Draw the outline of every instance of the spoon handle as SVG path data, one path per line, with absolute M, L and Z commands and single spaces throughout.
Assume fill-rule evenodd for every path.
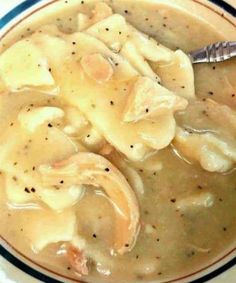
M 218 42 L 205 47 L 191 52 L 190 51 L 189 56 L 193 64 L 198 63 L 210 63 L 221 62 L 229 59 L 236 56 L 236 41 L 231 41 L 233 42 Z

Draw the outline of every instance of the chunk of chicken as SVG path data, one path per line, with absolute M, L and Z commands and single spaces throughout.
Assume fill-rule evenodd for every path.
M 90 77 L 99 83 L 106 82 L 112 77 L 113 73 L 113 69 L 109 61 L 102 56 L 101 54 L 97 53 L 93 54 L 84 55 L 83 57 L 82 57 L 80 62 L 85 73 Z
M 35 107 L 37 108 L 28 107 L 20 111 L 18 115 L 18 120 L 23 128 L 32 133 L 40 126 L 47 122 L 62 118 L 64 115 L 64 111 L 61 109 L 57 107 L 44 106 L 42 107 Z
M 54 80 L 49 70 L 48 62 L 46 58 L 38 47 L 29 40 L 22 40 L 17 42 L 6 50 L 0 57 L 0 76 L 6 85 L 10 90 L 18 90 L 26 86 L 50 86 L 54 85 Z
M 84 251 L 81 251 L 77 248 L 72 245 L 71 244 L 67 250 L 67 257 L 71 265 L 79 274 L 84 275 L 88 275 L 88 268 L 87 264 L 88 260 L 86 256 L 85 255 Z
M 52 166 L 40 166 L 39 171 L 45 184 L 49 185 L 53 185 L 57 184 L 59 180 L 63 179 L 66 185 L 76 185 L 80 184 L 91 185 L 104 188 L 105 191 L 111 200 L 114 207 L 116 223 L 116 228 L 114 232 L 114 248 L 118 253 L 123 254 L 123 253 L 131 250 L 135 243 L 139 228 L 139 210 L 137 201 L 133 191 L 122 174 L 106 159 L 98 155 L 91 153 L 79 153 L 66 160 L 56 163 Z
M 212 172 L 225 172 L 233 168 L 236 161 L 236 149 L 234 144 L 228 143 L 222 139 L 211 133 L 191 133 L 178 127 L 174 143 L 177 148 L 185 155 L 191 159 L 199 161 L 202 167 L 206 170 Z
M 203 193 L 194 194 L 179 200 L 177 200 L 176 205 L 177 209 L 181 211 L 184 211 L 189 209 L 193 209 L 199 207 L 208 208 L 214 205 L 214 196 L 212 193 L 208 192 L 201 192 Z
M 173 112 L 178 110 L 182 110 L 186 108 L 188 104 L 187 100 L 174 94 L 167 89 L 156 83 L 148 77 L 141 77 L 137 79 L 129 96 L 127 104 L 124 111 L 124 116 L 123 121 L 128 122 L 136 121 L 155 115 L 159 115 L 164 114 L 168 112 Z

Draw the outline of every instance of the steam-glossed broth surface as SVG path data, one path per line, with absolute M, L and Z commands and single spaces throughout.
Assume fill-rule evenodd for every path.
M 212 263 L 235 247 L 236 225 L 236 80 L 236 59 L 221 63 L 192 66 L 186 54 L 191 50 L 217 41 L 226 40 L 218 28 L 167 1 L 106 1 L 107 5 L 98 1 L 57 1 L 53 10 L 45 7 L 45 16 L 32 16 L 30 24 L 26 21 L 16 32 L 12 31 L 3 40 L 0 46 L 0 234 L 10 244 L 33 261 L 60 274 L 90 282 L 132 282 L 173 279 L 190 274 Z

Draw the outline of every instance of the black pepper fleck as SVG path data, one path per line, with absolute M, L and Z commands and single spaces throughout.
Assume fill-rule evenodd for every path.
M 111 170 L 109 168 L 105 168 L 105 171 L 108 172 Z
M 30 193 L 30 191 L 26 186 L 24 190 L 26 193 Z

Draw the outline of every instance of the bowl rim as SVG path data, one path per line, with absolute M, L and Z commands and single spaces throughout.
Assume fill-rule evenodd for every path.
M 36 279 L 44 282 L 51 283 L 66 283 L 59 280 L 51 277 L 53 275 L 70 281 L 80 283 L 86 283 L 78 279 L 72 278 L 55 272 L 35 262 L 26 256 L 16 249 L 5 239 L 0 235 L 0 240 L 4 242 L 5 246 L 0 242 L 0 256 L 1 256 L 17 268 Z M 6 35 L 20 23 L 33 14 L 54 3 L 60 0 L 25 0 L 14 7 L 1 18 L 0 19 L 0 31 L 13 21 L 17 17 L 28 11 L 28 10 L 36 5 L 41 3 L 42 5 L 36 8 L 36 7 L 29 13 L 28 13 L 18 20 L 5 31 L 0 37 L 0 39 L 4 38 Z M 236 254 L 233 258 L 212 270 L 208 271 L 208 273 L 196 279 L 190 279 L 189 283 L 203 283 L 215 278 L 221 274 L 225 272 L 231 268 L 236 265 Z M 234 254 L 236 247 L 235 247 L 222 256 L 212 263 L 190 274 L 185 275 L 175 279 L 162 281 L 160 282 L 165 283 L 180 282 L 180 280 L 188 279 L 190 277 L 208 269 L 219 263 L 225 259 L 230 255 Z M 207 0 L 204 2 L 210 2 L 214 6 L 219 9 L 220 8 L 222 12 L 226 12 L 230 15 L 236 18 L 236 10 L 233 6 L 222 0 Z M 221 16 L 231 24 L 236 27 L 236 24 L 217 10 L 212 7 L 205 4 L 200 0 L 192 0 L 192 1 L 209 9 L 217 14 Z M 35 268 L 30 266 L 7 249 L 9 248 L 15 253 L 36 266 Z M 38 267 L 52 274 L 52 275 L 47 275 L 40 271 L 36 269 Z

